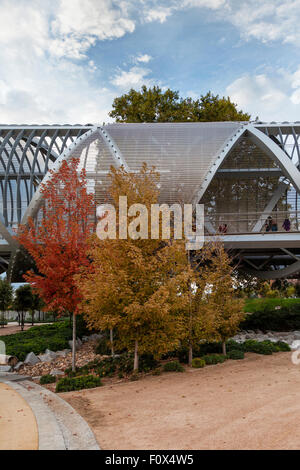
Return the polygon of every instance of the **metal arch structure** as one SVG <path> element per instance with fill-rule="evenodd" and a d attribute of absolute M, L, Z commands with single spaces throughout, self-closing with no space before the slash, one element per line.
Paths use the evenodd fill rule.
<path fill-rule="evenodd" d="M 78 157 L 85 168 L 94 190 L 99 194 L 105 190 L 110 165 L 122 166 L 128 171 L 137 172 L 143 162 L 156 167 L 161 176 L 161 201 L 170 204 L 179 200 L 196 204 L 204 200 L 216 178 L 224 178 L 276 176 L 278 184 L 263 207 L 255 214 L 251 228 L 245 232 L 239 230 L 220 235 L 225 245 L 239 261 L 241 269 L 249 272 L 255 276 L 270 279 L 288 276 L 297 276 L 300 270 L 300 232 L 266 234 L 263 230 L 264 221 L 270 214 L 274 214 L 274 208 L 286 192 L 293 188 L 297 198 L 300 193 L 300 123 L 225 122 L 219 123 L 114 124 L 105 125 L 21 126 L 0 125 L 0 185 L 1 195 L 0 218 L 0 269 L 5 272 L 9 263 L 14 259 L 18 248 L 12 236 L 18 225 L 37 215 L 42 199 L 40 184 L 51 178 L 50 170 L 56 171 L 63 161 L 73 156 Z M 247 167 L 236 169 L 223 167 L 233 154 L 239 152 L 239 147 L 245 139 L 256 147 L 263 157 L 268 158 L 274 163 L 264 168 Z M 208 217 L 205 222 L 208 237 L 213 236 L 216 229 Z"/>

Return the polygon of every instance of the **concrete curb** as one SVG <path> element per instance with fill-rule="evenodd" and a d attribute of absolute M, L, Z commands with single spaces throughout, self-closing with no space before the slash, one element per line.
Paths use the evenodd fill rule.
<path fill-rule="evenodd" d="M 66 402 L 60 397 L 41 386 L 27 380 L 25 380 L 19 383 L 15 382 L 5 382 L 13 388 L 24 398 L 31 408 L 36 418 L 39 436 L 39 450 L 101 450 L 92 431 L 84 419 Z"/>

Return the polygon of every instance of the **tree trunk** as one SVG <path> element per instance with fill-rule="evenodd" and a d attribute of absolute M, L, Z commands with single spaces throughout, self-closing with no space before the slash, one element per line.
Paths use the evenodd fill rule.
<path fill-rule="evenodd" d="M 226 355 L 227 354 L 226 349 L 226 343 L 224 340 L 222 343 L 222 349 L 223 355 Z"/>
<path fill-rule="evenodd" d="M 24 331 L 24 313 L 22 310 L 21 317 L 21 331 Z"/>
<path fill-rule="evenodd" d="M 38 313 L 39 313 L 38 319 L 39 317 L 39 324 L 41 320 L 41 312 L 39 309 Z"/>
<path fill-rule="evenodd" d="M 110 337 L 111 353 L 111 354 L 113 358 L 115 354 L 114 353 L 114 346 L 113 333 L 113 329 L 110 329 Z"/>
<path fill-rule="evenodd" d="M 192 366 L 193 354 L 193 348 L 191 343 L 189 346 L 189 351 L 188 362 L 189 366 Z"/>
<path fill-rule="evenodd" d="M 135 343 L 134 360 L 134 371 L 138 371 L 139 364 L 138 347 L 138 342 L 136 339 Z"/>
<path fill-rule="evenodd" d="M 34 314 L 35 314 L 33 310 L 32 312 L 32 327 L 34 324 Z"/>
<path fill-rule="evenodd" d="M 72 371 L 75 372 L 76 370 L 76 316 L 73 312 L 73 339 L 72 356 Z"/>

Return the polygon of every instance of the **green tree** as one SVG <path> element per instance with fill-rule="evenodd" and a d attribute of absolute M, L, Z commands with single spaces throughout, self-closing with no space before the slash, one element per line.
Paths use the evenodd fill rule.
<path fill-rule="evenodd" d="M 21 313 L 21 331 L 24 331 L 24 324 L 25 316 L 26 312 L 31 310 L 33 306 L 33 293 L 30 285 L 28 284 L 24 284 L 17 289 L 15 293 L 14 306 L 14 307 L 17 311 Z"/>
<path fill-rule="evenodd" d="M 13 294 L 13 290 L 11 284 L 5 279 L 0 279 L 0 310 L 2 314 L 1 324 L 4 329 L 5 319 L 5 312 L 10 306 L 12 302 Z"/>
<path fill-rule="evenodd" d="M 179 92 L 168 89 L 163 92 L 157 85 L 150 89 L 143 85 L 140 92 L 132 89 L 128 93 L 116 98 L 113 103 L 113 110 L 108 114 L 118 122 L 136 123 L 149 122 L 194 122 L 217 121 L 249 121 L 250 115 L 238 110 L 236 104 L 232 103 L 229 97 L 220 97 L 209 92 L 205 95 L 201 95 L 199 99 L 183 98 L 179 98 Z"/>

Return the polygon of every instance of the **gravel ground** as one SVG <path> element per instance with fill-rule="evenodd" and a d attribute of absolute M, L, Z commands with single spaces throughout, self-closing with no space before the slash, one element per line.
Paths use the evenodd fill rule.
<path fill-rule="evenodd" d="M 136 382 L 131 382 L 90 390 L 60 394 L 67 401 L 85 418 L 93 430 L 102 449 L 176 449 L 181 450 L 204 449 L 300 449 L 300 366 L 292 365 L 290 352 L 284 352 L 266 356 L 248 353 L 245 360 L 231 361 L 201 369 L 191 369 L 184 373 L 166 373 L 159 377 L 147 376 Z"/>

